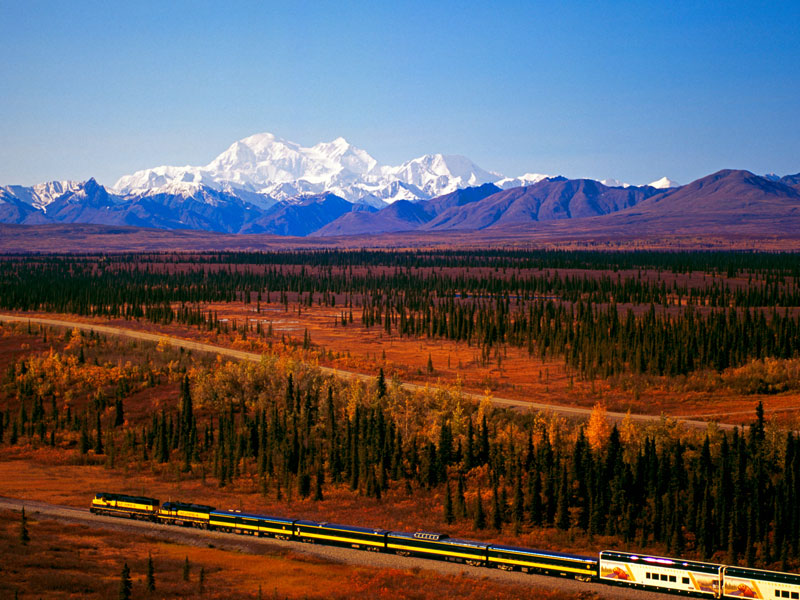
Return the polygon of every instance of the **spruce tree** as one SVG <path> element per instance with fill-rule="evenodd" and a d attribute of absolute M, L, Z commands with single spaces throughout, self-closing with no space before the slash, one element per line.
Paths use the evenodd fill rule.
<path fill-rule="evenodd" d="M 788 542 L 784 541 L 785 542 L 781 545 L 780 560 L 780 570 L 786 572 L 784 571 L 788 571 L 789 550 L 789 546 Z"/>
<path fill-rule="evenodd" d="M 149 553 L 148 558 L 146 578 L 146 590 L 150 593 L 155 592 L 154 564 L 151 556 Z"/>
<path fill-rule="evenodd" d="M 522 487 L 521 476 L 518 471 L 515 481 L 513 504 L 513 518 L 515 533 L 519 533 L 524 516 L 524 499 L 522 491 Z"/>
<path fill-rule="evenodd" d="M 122 398 L 118 395 L 115 402 L 115 410 L 114 427 L 121 427 L 124 423 L 124 409 L 123 402 Z"/>
<path fill-rule="evenodd" d="M 765 422 L 763 402 L 761 400 L 756 407 L 756 420 L 751 427 L 750 432 L 753 439 L 757 442 L 763 441 L 765 434 Z"/>
<path fill-rule="evenodd" d="M 192 427 L 194 419 L 193 408 L 193 402 L 190 389 L 188 375 L 184 375 L 181 384 L 180 394 L 181 406 L 181 435 L 184 443 L 189 441 L 189 434 Z"/>
<path fill-rule="evenodd" d="M 318 501 L 322 501 L 324 498 L 323 493 L 324 475 L 324 471 L 322 465 L 318 465 L 316 472 L 315 479 L 314 493 L 313 500 Z"/>
<path fill-rule="evenodd" d="M 486 518 L 482 503 L 480 487 L 476 496 L 474 516 L 473 525 L 474 529 L 479 530 L 479 531 L 485 529 L 486 525 Z"/>
<path fill-rule="evenodd" d="M 446 418 L 443 416 L 441 420 L 440 429 L 438 454 L 438 458 L 440 465 L 440 476 L 445 475 L 444 468 L 452 463 L 453 459 L 453 440 L 452 431 Z"/>
<path fill-rule="evenodd" d="M 489 434 L 487 419 L 486 415 L 484 414 L 482 419 L 480 436 L 479 457 L 478 464 L 484 464 L 488 462 L 490 449 Z"/>
<path fill-rule="evenodd" d="M 492 526 L 494 530 L 499 531 L 502 529 L 502 522 L 503 522 L 501 505 L 498 494 L 498 487 L 496 482 L 493 487 L 493 500 L 491 517 L 492 519 Z"/>
<path fill-rule="evenodd" d="M 451 524 L 454 520 L 453 507 L 453 501 L 452 501 L 450 484 L 449 479 L 445 485 L 444 512 L 444 519 L 447 524 Z"/>
<path fill-rule="evenodd" d="M 755 536 L 756 528 L 752 507 L 747 514 L 747 531 L 745 555 L 746 566 L 751 567 L 755 566 L 756 553 L 755 542 L 756 534 Z"/>
<path fill-rule="evenodd" d="M 560 484 L 558 490 L 557 506 L 555 520 L 556 518 L 556 525 L 559 529 L 566 530 L 568 529 L 570 524 L 569 517 L 569 503 L 566 468 L 562 469 Z"/>
<path fill-rule="evenodd" d="M 304 499 L 308 497 L 311 493 L 311 477 L 308 471 L 305 467 L 301 467 L 301 471 L 298 473 L 297 480 L 297 487 L 299 496 Z M 374 481 L 374 477 L 370 477 L 370 481 Z M 369 472 L 372 476 L 372 471 Z"/>
<path fill-rule="evenodd" d="M 95 442 L 94 451 L 96 455 L 102 455 L 104 452 L 101 424 L 100 412 L 98 411 L 96 414 L 96 435 Z"/>
<path fill-rule="evenodd" d="M 23 545 L 27 545 L 30 540 L 30 537 L 27 525 L 27 518 L 25 512 L 24 505 L 22 508 L 20 526 L 20 541 Z"/>
<path fill-rule="evenodd" d="M 455 507 L 456 516 L 462 519 L 466 517 L 465 484 L 465 483 L 463 474 L 459 473 L 457 484 Z"/>
<path fill-rule="evenodd" d="M 81 425 L 79 444 L 80 453 L 83 455 L 87 454 L 90 446 L 89 441 L 88 433 L 85 419 L 83 419 Z"/>
<path fill-rule="evenodd" d="M 463 465 L 465 470 L 468 471 L 474 466 L 474 456 L 475 452 L 474 447 L 474 433 L 472 419 L 468 417 L 467 422 L 466 443 L 463 460 Z"/>
<path fill-rule="evenodd" d="M 124 562 L 120 577 L 119 594 L 118 596 L 119 600 L 131 600 L 132 583 L 129 566 Z"/>
<path fill-rule="evenodd" d="M 182 576 L 184 581 L 189 581 L 190 577 L 190 564 L 187 556 L 186 555 L 183 567 Z"/>
<path fill-rule="evenodd" d="M 676 556 L 681 556 L 685 549 L 685 541 L 682 524 L 682 519 L 680 515 L 680 511 L 673 511 L 673 521 L 672 528 L 673 526 L 672 538 Z"/>
<path fill-rule="evenodd" d="M 534 470 L 528 474 L 527 507 L 530 522 L 535 525 L 541 524 L 542 519 L 541 479 L 537 470 Z"/>
<path fill-rule="evenodd" d="M 162 410 L 160 423 L 158 429 L 157 452 L 156 450 L 157 459 L 162 463 L 168 463 L 170 456 L 170 451 L 167 432 L 167 423 L 164 411 Z"/>
<path fill-rule="evenodd" d="M 379 373 L 377 378 L 376 389 L 377 396 L 380 400 L 386 396 L 387 390 L 383 368 L 379 367 Z"/>

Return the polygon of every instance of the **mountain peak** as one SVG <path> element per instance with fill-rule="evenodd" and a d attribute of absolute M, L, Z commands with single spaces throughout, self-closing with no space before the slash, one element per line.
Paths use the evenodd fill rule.
<path fill-rule="evenodd" d="M 523 187 L 535 184 L 546 179 L 551 179 L 553 176 L 539 173 L 532 173 L 528 172 L 518 177 L 508 178 L 504 178 L 497 181 L 495 183 L 499 188 L 504 190 L 516 187 Z"/>
<path fill-rule="evenodd" d="M 605 179 L 599 180 L 599 183 L 607 187 L 620 187 L 624 188 L 631 187 L 630 183 L 623 182 L 617 179 L 612 178 Z"/>
<path fill-rule="evenodd" d="M 266 145 L 275 142 L 284 142 L 284 140 L 269 132 L 263 132 L 254 134 L 241 139 L 233 144 L 239 143 L 251 146 L 255 146 Z"/>
<path fill-rule="evenodd" d="M 67 180 L 53 181 L 37 184 L 31 187 L 12 185 L 5 188 L 9 193 L 26 204 L 40 210 L 46 211 L 46 207 L 58 198 L 66 194 L 74 192 L 80 189 L 83 185 L 81 181 Z"/>
<path fill-rule="evenodd" d="M 673 180 L 665 176 L 646 185 L 658 189 L 667 189 L 671 188 L 680 187 L 680 184 Z"/>
<path fill-rule="evenodd" d="M 140 194 L 174 190 L 177 183 L 201 185 L 234 193 L 242 192 L 259 194 L 276 201 L 303 195 L 331 192 L 350 202 L 380 206 L 398 199 L 424 200 L 465 187 L 496 181 L 500 176 L 482 169 L 467 158 L 459 155 L 430 154 L 404 163 L 398 167 L 380 165 L 370 154 L 340 137 L 308 147 L 280 138 L 268 131 L 249 136 L 235 142 L 206 166 L 162 166 L 137 172 L 119 179 L 113 188 L 120 194 Z"/>

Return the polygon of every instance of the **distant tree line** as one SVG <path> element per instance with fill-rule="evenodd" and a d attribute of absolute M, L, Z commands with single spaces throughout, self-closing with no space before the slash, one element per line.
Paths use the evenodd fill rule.
<path fill-rule="evenodd" d="M 800 277 L 800 267 L 793 252 L 715 251 L 663 251 L 643 250 L 631 251 L 533 249 L 423 249 L 410 251 L 394 250 L 343 250 L 333 249 L 259 252 L 247 251 L 219 252 L 153 252 L 109 254 L 50 254 L 46 255 L 18 254 L 5 255 L 6 259 L 27 262 L 42 260 L 49 262 L 60 261 L 65 264 L 80 263 L 105 266 L 128 264 L 277 265 L 318 265 L 322 267 L 345 268 L 360 266 L 410 268 L 475 268 L 544 270 L 549 269 L 567 269 L 612 271 L 645 269 L 675 273 L 710 273 L 732 277 L 743 274 L 774 274 L 793 277 Z"/>
<path fill-rule="evenodd" d="M 446 339 L 474 346 L 480 360 L 487 364 L 506 344 L 523 348 L 537 357 L 561 357 L 574 372 L 591 379 L 628 372 L 661 375 L 684 375 L 699 369 L 721 370 L 757 359 L 796 357 L 800 351 L 800 316 L 788 308 L 800 306 L 800 289 L 793 255 L 711 254 L 672 254 L 646 253 L 639 260 L 659 263 L 659 269 L 687 264 L 737 271 L 747 266 L 757 279 L 744 286 L 723 278 L 692 284 L 675 279 L 671 285 L 651 275 L 567 275 L 514 268 L 504 274 L 498 264 L 519 262 L 527 268 L 548 255 L 557 264 L 615 265 L 635 260 L 622 254 L 575 253 L 527 255 L 523 253 L 405 253 L 405 262 L 420 261 L 425 267 L 410 267 L 391 253 L 378 252 L 252 254 L 252 262 L 243 264 L 244 254 L 192 256 L 192 264 L 174 263 L 180 255 L 133 255 L 102 258 L 64 257 L 7 258 L 0 262 L 0 309 L 39 310 L 116 318 L 143 319 L 162 324 L 174 322 L 216 330 L 268 336 L 259 319 L 255 324 L 220 322 L 215 312 L 202 310 L 202 303 L 242 301 L 260 311 L 261 303 L 280 302 L 288 311 L 290 299 L 299 306 L 321 305 L 341 308 L 341 326 L 352 325 L 354 310 L 364 327 L 382 327 L 387 334 Z M 474 271 L 483 264 L 496 265 L 493 271 Z M 311 265 L 287 263 L 291 261 L 318 260 Z M 229 264 L 216 264 L 221 257 L 230 257 Z M 458 270 L 442 270 L 452 264 L 460 266 Z M 304 349 L 312 345 L 306 334 Z M 767 265 L 776 270 L 758 272 Z"/>

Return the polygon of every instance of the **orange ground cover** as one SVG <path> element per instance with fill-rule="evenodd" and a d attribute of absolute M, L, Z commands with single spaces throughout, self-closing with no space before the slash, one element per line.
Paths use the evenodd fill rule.
<path fill-rule="evenodd" d="M 360 325 L 360 309 L 354 309 L 354 323 L 345 327 L 338 323 L 343 309 L 326 307 L 289 305 L 288 312 L 281 303 L 262 304 L 260 314 L 253 304 L 229 303 L 203 306 L 204 312 L 216 311 L 219 318 L 240 324 L 247 322 L 254 328 L 257 320 L 265 329 L 272 324 L 273 338 L 260 337 L 251 332 L 245 340 L 238 334 L 220 334 L 178 324 L 163 326 L 144 321 L 109 320 L 37 313 L 30 315 L 102 324 L 157 333 L 249 351 L 288 354 L 317 364 L 375 375 L 382 366 L 387 377 L 396 376 L 400 381 L 434 385 L 460 385 L 465 391 L 552 405 L 592 407 L 599 402 L 604 402 L 609 411 L 705 418 L 727 423 L 746 424 L 752 422 L 756 403 L 763 402 L 766 413 L 783 426 L 794 428 L 800 426 L 800 392 L 773 394 L 741 394 L 723 388 L 709 391 L 676 390 L 675 381 L 623 375 L 615 380 L 586 381 L 568 370 L 561 358 L 542 360 L 518 348 L 506 347 L 500 351 L 500 360 L 493 354 L 488 363 L 481 363 L 478 348 L 445 340 L 401 337 L 395 333 L 388 335 L 378 325 L 368 329 Z M 312 349 L 303 351 L 301 345 L 306 329 L 311 337 Z M 429 356 L 434 368 L 433 374 L 427 370 Z"/>
<path fill-rule="evenodd" d="M 345 486 L 334 489 L 329 486 L 322 501 L 299 498 L 294 490 L 283 490 L 282 498 L 277 500 L 274 486 L 264 496 L 254 477 L 243 475 L 232 484 L 221 489 L 210 479 L 205 483 L 195 475 L 188 476 L 180 472 L 178 464 L 159 471 L 155 469 L 137 472 L 133 469 L 112 470 L 99 465 L 81 465 L 63 457 L 65 453 L 50 449 L 32 450 L 24 448 L 0 450 L 0 496 L 34 500 L 76 507 L 87 507 L 95 492 L 104 491 L 150 496 L 162 500 L 178 500 L 209 504 L 218 508 L 240 510 L 291 518 L 302 518 L 355 525 L 380 527 L 397 531 L 438 531 L 454 537 L 492 541 L 527 547 L 591 555 L 604 548 L 622 548 L 632 551 L 643 550 L 634 543 L 625 545 L 617 538 L 602 536 L 590 538 L 579 532 L 570 533 L 551 528 L 538 528 L 516 535 L 509 524 L 500 532 L 491 529 L 475 530 L 470 519 L 460 520 L 448 526 L 444 519 L 442 493 L 415 488 L 412 495 L 407 494 L 401 485 L 394 486 L 379 500 L 357 496 Z M 468 487 L 465 495 L 468 507 L 473 506 L 478 488 L 474 483 Z M 483 485 L 483 504 L 488 516 L 491 500 Z"/>
<path fill-rule="evenodd" d="M 321 598 L 342 599 L 354 597 L 416 599 L 455 597 L 476 600 L 489 597 L 504 600 L 531 596 L 552 600 L 567 600 L 575 596 L 552 591 L 502 584 L 485 580 L 450 576 L 420 570 L 378 569 L 337 564 L 285 551 L 276 551 L 253 555 L 207 547 L 162 542 L 150 536 L 127 534 L 46 520 L 28 519 L 30 543 L 23 545 L 19 539 L 20 515 L 4 510 L 0 515 L 0 556 L 3 574 L 0 578 L 0 597 L 13 599 L 15 592 L 21 597 L 104 599 L 117 597 L 123 562 L 128 564 L 131 574 L 133 598 Z M 145 588 L 148 556 L 153 557 L 155 590 L 152 594 Z M 190 566 L 188 582 L 183 579 L 183 567 L 187 558 Z M 204 571 L 202 589 L 200 583 L 200 568 Z"/>

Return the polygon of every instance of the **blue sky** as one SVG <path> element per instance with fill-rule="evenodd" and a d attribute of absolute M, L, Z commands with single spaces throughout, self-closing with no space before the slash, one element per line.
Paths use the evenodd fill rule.
<path fill-rule="evenodd" d="M 645 182 L 667 175 L 684 183 L 721 168 L 743 168 L 758 172 L 796 173 L 800 167 L 800 2 L 363 2 L 52 2 L 0 0 L 0 184 L 29 184 L 54 179 L 95 177 L 109 186 L 121 175 L 160 164 L 205 164 L 238 138 L 264 131 L 307 145 L 343 136 L 384 163 L 394 164 L 430 151 L 466 155 L 482 167 L 509 175 L 533 172 Z"/>

